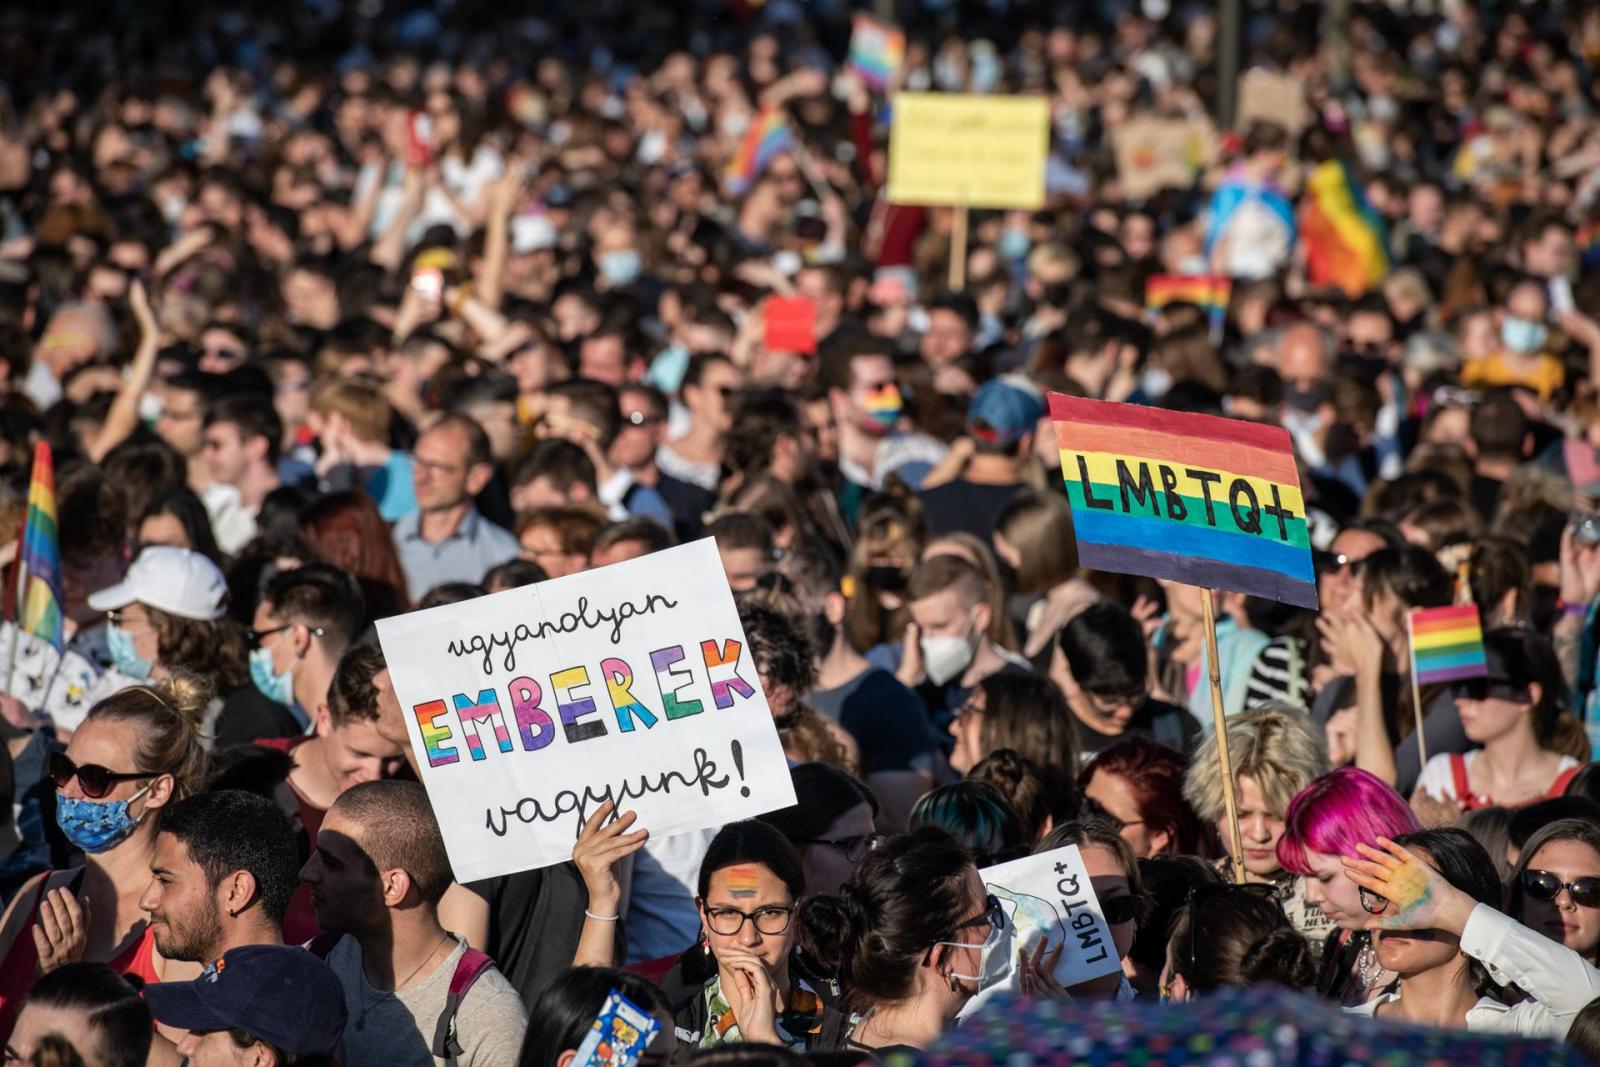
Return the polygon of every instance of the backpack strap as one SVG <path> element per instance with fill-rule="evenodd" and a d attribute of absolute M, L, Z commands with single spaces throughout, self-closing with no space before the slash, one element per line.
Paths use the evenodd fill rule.
<path fill-rule="evenodd" d="M 457 1039 L 456 1017 L 459 1005 L 478 978 L 495 966 L 494 961 L 486 954 L 469 946 L 458 960 L 450 981 L 445 1005 L 438 1019 L 430 1050 L 432 1055 L 454 1065 L 464 1050 Z"/>
<path fill-rule="evenodd" d="M 1456 752 L 1448 755 L 1450 772 L 1453 782 L 1457 805 L 1464 811 L 1476 807 L 1475 797 L 1471 790 L 1465 756 Z"/>
<path fill-rule="evenodd" d="M 1544 796 L 1548 798 L 1553 798 L 1563 796 L 1572 779 L 1583 769 L 1583 764 L 1578 764 L 1560 773 Z"/>

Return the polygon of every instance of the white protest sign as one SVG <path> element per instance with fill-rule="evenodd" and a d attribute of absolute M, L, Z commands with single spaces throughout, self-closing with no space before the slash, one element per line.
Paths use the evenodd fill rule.
<path fill-rule="evenodd" d="M 981 870 L 980 875 L 990 893 L 997 898 L 1014 927 L 1013 957 L 1018 949 L 1031 952 L 1042 939 L 1048 939 L 1051 951 L 1058 944 L 1066 943 L 1052 977 L 1065 988 L 1120 970 L 1120 958 L 1077 846 L 1068 846 Z M 1007 980 L 1001 987 L 1016 992 L 1019 977 L 1014 964 Z"/>
<path fill-rule="evenodd" d="M 607 567 L 438 608 L 380 620 L 376 626 L 414 751 L 458 881 L 470 881 L 554 864 L 568 859 L 584 819 L 608 798 L 639 814 L 639 824 L 657 837 L 715 826 L 795 803 L 792 782 L 714 542 L 706 539 Z"/>

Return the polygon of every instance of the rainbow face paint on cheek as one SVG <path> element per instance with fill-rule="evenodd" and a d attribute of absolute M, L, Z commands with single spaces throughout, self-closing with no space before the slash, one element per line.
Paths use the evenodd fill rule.
<path fill-rule="evenodd" d="M 757 895 L 759 884 L 759 875 L 756 868 L 748 866 L 737 866 L 729 869 L 728 878 L 728 887 L 730 895 L 737 899 L 751 898 Z"/>

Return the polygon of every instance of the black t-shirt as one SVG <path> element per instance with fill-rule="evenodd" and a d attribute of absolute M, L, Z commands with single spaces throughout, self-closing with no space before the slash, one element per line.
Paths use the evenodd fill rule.
<path fill-rule="evenodd" d="M 987 542 L 992 533 L 997 516 L 1015 498 L 1026 491 L 1027 487 L 1019 483 L 1001 485 L 983 484 L 958 479 L 918 493 L 931 536 L 937 537 L 956 532 L 969 532 Z"/>
<path fill-rule="evenodd" d="M 673 516 L 675 525 L 674 533 L 682 544 L 702 537 L 704 526 L 703 516 L 715 506 L 717 499 L 715 494 L 698 485 L 675 478 L 662 472 L 654 488 L 666 504 Z"/>
<path fill-rule="evenodd" d="M 268 738 L 291 737 L 305 733 L 305 729 L 287 707 L 268 698 L 251 684 L 234 689 L 223 696 L 221 709 L 213 726 L 215 737 L 213 744 L 215 748 L 251 743 L 257 740 Z"/>
<path fill-rule="evenodd" d="M 1100 733 L 1086 725 L 1076 714 L 1071 717 L 1080 752 L 1086 761 L 1103 750 L 1125 739 L 1139 737 L 1150 739 L 1182 752 L 1189 752 L 1201 732 L 1201 725 L 1186 709 L 1160 700 L 1147 699 L 1135 714 L 1122 734 L 1113 736 Z"/>
<path fill-rule="evenodd" d="M 583 925 L 587 894 L 575 865 L 569 862 L 468 883 L 466 887 L 488 902 L 490 920 L 487 952 L 507 979 L 519 990 L 525 1004 L 532 1004 L 552 979 L 571 964 Z"/>
<path fill-rule="evenodd" d="M 922 704 L 915 694 L 888 672 L 876 667 L 870 667 L 849 681 L 831 689 L 813 691 L 804 701 L 839 722 L 855 739 L 860 749 L 862 774 L 897 771 L 932 771 L 938 746 Z"/>

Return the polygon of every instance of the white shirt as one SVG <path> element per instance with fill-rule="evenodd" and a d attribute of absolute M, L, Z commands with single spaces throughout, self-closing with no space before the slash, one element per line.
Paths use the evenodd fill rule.
<path fill-rule="evenodd" d="M 1451 769 L 1451 754 L 1440 753 L 1429 758 L 1418 777 L 1416 787 L 1437 799 L 1455 801 L 1459 799 Z M 1573 757 L 1563 755 L 1557 769 L 1557 777 L 1580 764 Z M 1469 775 L 1472 763 L 1481 750 L 1472 750 L 1463 755 Z"/>
<path fill-rule="evenodd" d="M 1467 1030 L 1563 1039 L 1575 1016 L 1600 994 L 1600 971 L 1589 965 L 1578 953 L 1529 929 L 1499 911 L 1480 903 L 1475 907 L 1459 938 L 1462 951 L 1485 965 L 1494 980 L 1503 985 L 1515 985 L 1532 998 L 1511 1007 L 1485 996 L 1466 1013 Z M 1380 1005 L 1399 1000 L 1399 993 L 1387 993 L 1364 1004 L 1343 1008 L 1346 1013 L 1372 1016 Z"/>

